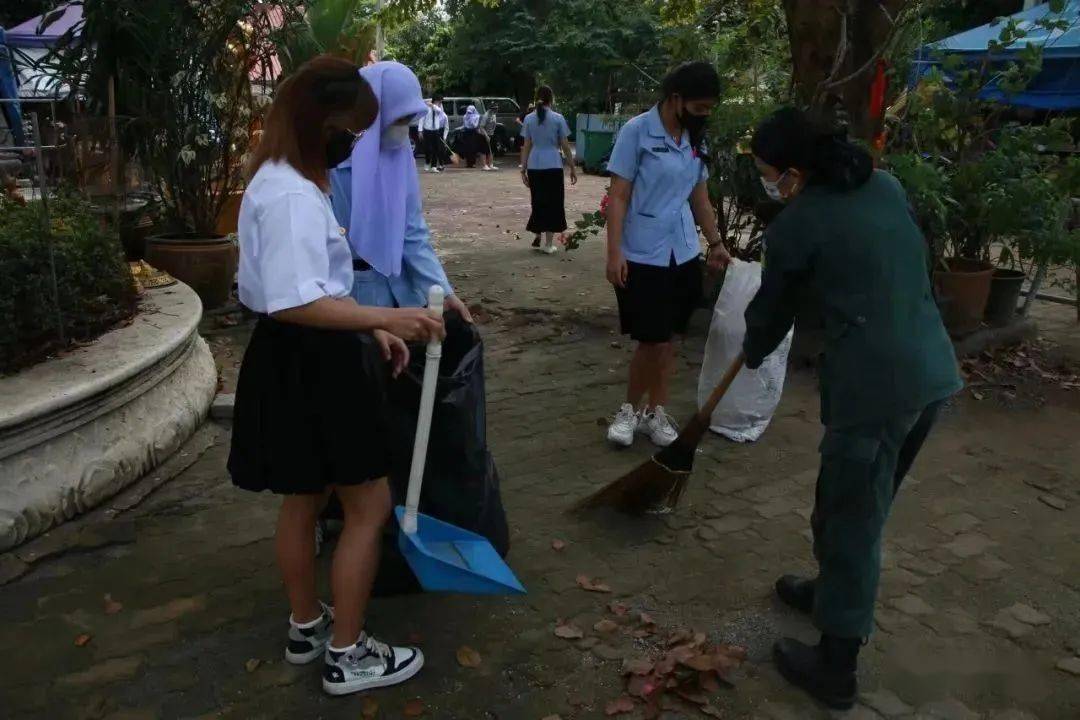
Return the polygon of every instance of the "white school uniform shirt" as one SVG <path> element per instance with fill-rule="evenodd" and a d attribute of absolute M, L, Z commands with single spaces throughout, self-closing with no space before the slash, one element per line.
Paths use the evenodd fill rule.
<path fill-rule="evenodd" d="M 448 131 L 448 118 L 443 108 L 433 105 L 429 105 L 427 112 L 422 117 L 420 126 L 422 130 L 430 131 L 439 130 L 443 131 L 444 139 Z"/>
<path fill-rule="evenodd" d="M 342 298 L 348 296 L 353 282 L 352 255 L 344 232 L 335 218 L 329 198 L 320 188 L 285 162 L 267 161 L 260 167 L 245 190 L 239 214 L 238 233 L 240 252 L 238 275 L 239 297 L 241 303 L 253 311 L 267 314 L 308 304 L 323 297 Z"/>

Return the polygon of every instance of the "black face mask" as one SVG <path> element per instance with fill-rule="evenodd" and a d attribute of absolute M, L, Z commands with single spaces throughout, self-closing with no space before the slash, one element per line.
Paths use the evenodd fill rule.
<path fill-rule="evenodd" d="M 693 114 L 684 109 L 677 117 L 678 121 L 689 134 L 692 140 L 696 143 L 703 135 L 709 118 L 709 114 L 701 115 Z"/>
<path fill-rule="evenodd" d="M 333 169 L 350 157 L 353 146 L 357 138 L 353 133 L 347 130 L 336 130 L 331 133 L 326 143 L 326 160 L 328 169 Z"/>

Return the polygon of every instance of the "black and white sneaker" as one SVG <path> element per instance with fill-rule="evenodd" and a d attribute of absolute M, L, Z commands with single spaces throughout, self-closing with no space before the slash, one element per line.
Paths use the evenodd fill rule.
<path fill-rule="evenodd" d="M 297 624 L 290 615 L 289 622 L 290 626 L 288 636 L 288 642 L 285 653 L 285 658 L 287 662 L 298 665 L 309 663 L 319 658 L 324 652 L 330 640 L 332 634 L 334 617 L 333 608 L 321 603 L 324 612 L 318 619 L 304 624 Z"/>
<path fill-rule="evenodd" d="M 398 684 L 416 675 L 424 664 L 424 656 L 418 648 L 390 646 L 376 640 L 365 632 L 353 646 L 340 650 L 327 646 L 323 682 L 324 691 L 332 695 L 343 695 Z"/>

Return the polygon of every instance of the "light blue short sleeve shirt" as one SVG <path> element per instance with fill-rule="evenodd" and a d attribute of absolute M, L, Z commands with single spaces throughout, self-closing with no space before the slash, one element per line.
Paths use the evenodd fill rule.
<path fill-rule="evenodd" d="M 698 233 L 689 203 L 690 194 L 697 184 L 707 179 L 709 171 L 691 146 L 686 132 L 677 144 L 663 127 L 658 108 L 654 106 L 651 110 L 632 119 L 620 129 L 608 165 L 610 172 L 631 182 L 632 193 L 622 232 L 622 251 L 627 261 L 656 266 L 668 266 L 672 260 L 681 265 L 699 256 L 701 249 Z"/>
<path fill-rule="evenodd" d="M 533 145 L 528 159 L 527 170 L 562 169 L 563 163 L 559 149 L 561 141 L 569 137 L 569 129 L 565 118 L 560 114 L 549 109 L 546 113 L 543 123 L 539 122 L 535 110 L 525 117 L 521 133 L 522 137 L 531 140 Z"/>

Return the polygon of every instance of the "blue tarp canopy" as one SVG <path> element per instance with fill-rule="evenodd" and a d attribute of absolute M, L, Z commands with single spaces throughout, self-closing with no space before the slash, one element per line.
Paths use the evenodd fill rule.
<path fill-rule="evenodd" d="M 1054 13 L 1046 3 L 1011 16 L 1027 34 L 1024 38 L 993 54 L 987 49 L 991 42 L 997 41 L 1005 25 L 1004 21 L 993 22 L 927 45 L 919 50 L 912 70 L 911 85 L 915 84 L 948 56 L 957 56 L 976 63 L 989 58 L 994 65 L 1004 65 L 1015 59 L 1027 45 L 1043 46 L 1043 69 L 1023 92 L 1010 94 L 1002 91 L 990 74 L 990 80 L 980 95 L 983 99 L 1002 102 L 1013 106 L 1044 110 L 1080 110 L 1080 0 L 1069 0 L 1062 12 Z M 1040 22 L 1059 21 L 1068 26 L 1063 29 L 1040 27 Z"/>

